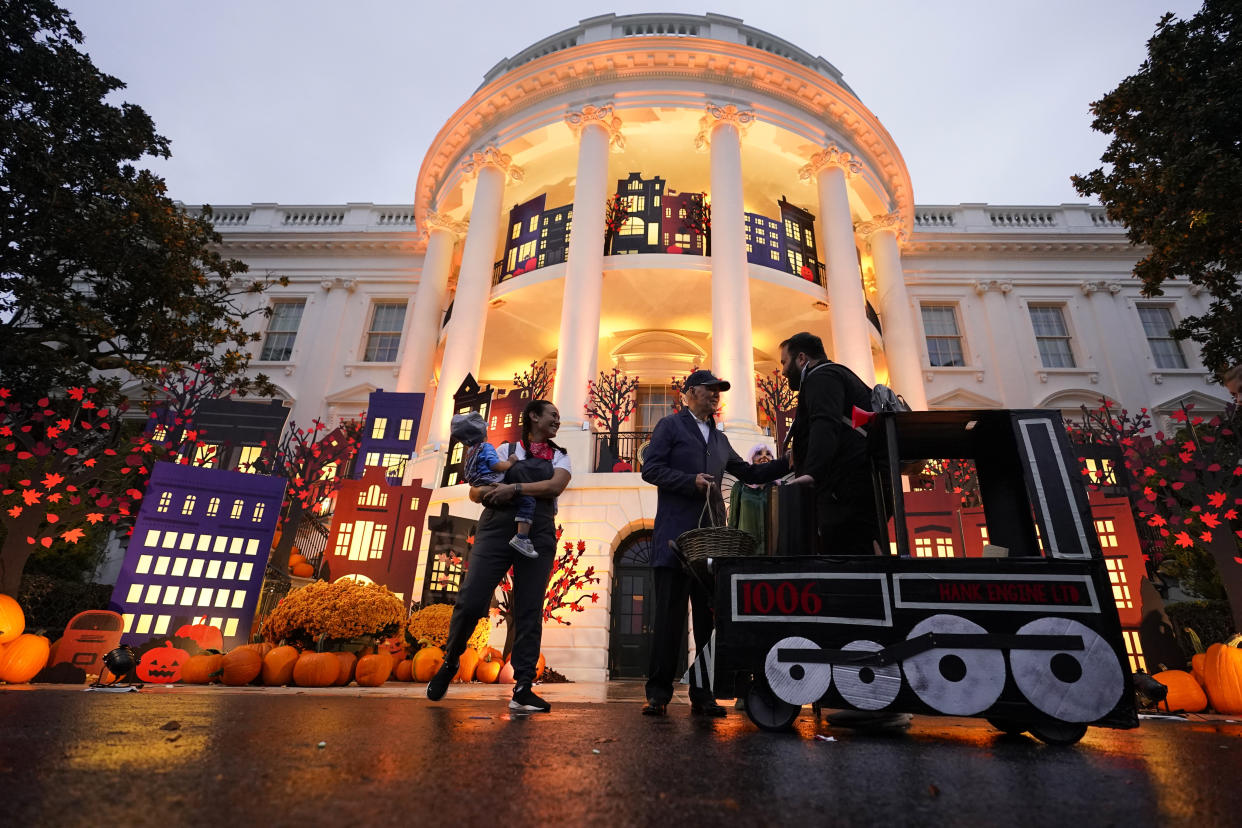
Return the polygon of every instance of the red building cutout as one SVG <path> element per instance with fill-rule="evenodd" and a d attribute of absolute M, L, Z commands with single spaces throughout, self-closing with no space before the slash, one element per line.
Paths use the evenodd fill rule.
<path fill-rule="evenodd" d="M 366 467 L 361 479 L 344 481 L 339 491 L 337 506 L 331 534 L 324 555 L 332 581 L 347 578 L 377 583 L 385 586 L 410 606 L 418 562 L 421 537 L 432 490 L 415 480 L 408 486 L 390 485 L 383 466 Z"/>

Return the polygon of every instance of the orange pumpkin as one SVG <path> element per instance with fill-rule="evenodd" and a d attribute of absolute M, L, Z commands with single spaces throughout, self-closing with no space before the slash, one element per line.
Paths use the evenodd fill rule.
<path fill-rule="evenodd" d="M 48 662 L 50 651 L 50 641 L 45 637 L 32 634 L 21 634 L 15 639 L 5 644 L 0 652 L 0 680 L 11 684 L 26 683 L 43 669 Z"/>
<path fill-rule="evenodd" d="M 0 646 L 14 641 L 24 632 L 25 624 L 24 613 L 17 601 L 12 597 L 6 594 L 0 593 Z"/>
<path fill-rule="evenodd" d="M 1205 686 L 1206 680 L 1204 674 L 1204 670 L 1207 658 L 1206 653 L 1196 653 L 1191 660 L 1191 675 L 1198 681 L 1201 686 Z"/>
<path fill-rule="evenodd" d="M 361 686 L 373 687 L 382 685 L 389 677 L 392 671 L 392 661 L 390 656 L 385 653 L 376 653 L 367 655 L 359 659 L 355 672 L 355 680 Z"/>
<path fill-rule="evenodd" d="M 505 662 L 498 675 L 497 683 L 506 684 L 511 684 L 515 683 L 514 671 L 511 660 Z"/>
<path fill-rule="evenodd" d="M 444 653 L 439 647 L 429 646 L 421 649 L 416 653 L 413 659 L 413 672 L 414 680 L 420 682 L 428 682 L 440 668 L 444 661 Z"/>
<path fill-rule="evenodd" d="M 241 645 L 236 649 L 247 649 L 252 650 L 258 654 L 261 659 L 275 647 L 271 642 L 260 642 Z"/>
<path fill-rule="evenodd" d="M 323 687 L 333 685 L 339 677 L 340 669 L 340 663 L 332 653 L 308 652 L 303 652 L 297 660 L 294 666 L 292 676 L 294 683 L 302 687 Z"/>
<path fill-rule="evenodd" d="M 298 552 L 292 552 L 289 558 L 289 564 L 290 568 L 307 562 L 304 556 Z"/>
<path fill-rule="evenodd" d="M 334 683 L 334 686 L 343 686 L 349 684 L 353 679 L 353 675 L 357 657 L 353 652 L 337 652 L 333 654 L 338 662 L 338 676 Z"/>
<path fill-rule="evenodd" d="M 536 675 L 535 680 L 537 681 L 541 679 L 546 669 L 546 662 L 544 654 L 540 652 L 536 666 Z"/>
<path fill-rule="evenodd" d="M 1236 635 L 1224 643 L 1214 643 L 1207 650 L 1204 671 L 1207 694 L 1213 707 L 1218 713 L 1231 714 L 1242 714 L 1242 649 L 1238 649 L 1242 641 L 1242 635 Z"/>
<path fill-rule="evenodd" d="M 218 679 L 222 668 L 223 655 L 216 653 L 206 653 L 192 656 L 187 660 L 181 671 L 181 682 L 188 684 L 208 684 Z"/>
<path fill-rule="evenodd" d="M 1201 686 L 1189 672 L 1178 670 L 1166 670 L 1154 674 L 1152 678 L 1169 688 L 1164 704 L 1167 711 L 1175 711 L 1180 710 L 1193 713 L 1201 712 L 1207 707 L 1207 698 Z"/>
<path fill-rule="evenodd" d="M 220 680 L 222 684 L 230 686 L 240 686 L 249 684 L 261 675 L 263 663 L 263 658 L 253 645 L 243 645 L 222 656 Z"/>
<path fill-rule="evenodd" d="M 261 673 L 263 684 L 267 686 L 281 686 L 291 684 L 293 677 L 293 670 L 300 654 L 296 647 L 286 645 L 273 648 L 263 658 L 263 664 Z"/>
<path fill-rule="evenodd" d="M 303 562 L 293 566 L 291 569 L 291 574 L 296 577 L 303 578 L 309 578 L 314 576 L 314 568 L 308 563 Z"/>
<path fill-rule="evenodd" d="M 455 680 L 459 682 L 471 682 L 474 678 L 475 672 L 480 660 L 478 652 L 472 647 L 467 647 L 459 659 L 459 669 L 457 674 Z"/>
<path fill-rule="evenodd" d="M 479 682 L 492 684 L 496 682 L 502 667 L 502 663 L 498 660 L 491 660 L 486 658 L 477 665 L 475 677 Z"/>
<path fill-rule="evenodd" d="M 183 625 L 175 632 L 175 636 L 189 638 L 196 642 L 200 649 L 222 651 L 224 647 L 222 634 L 220 628 L 207 624 L 205 616 L 202 623 Z"/>
<path fill-rule="evenodd" d="M 393 671 L 393 678 L 398 681 L 409 682 L 413 680 L 412 667 L 413 663 L 412 659 L 403 659 L 396 662 Z"/>

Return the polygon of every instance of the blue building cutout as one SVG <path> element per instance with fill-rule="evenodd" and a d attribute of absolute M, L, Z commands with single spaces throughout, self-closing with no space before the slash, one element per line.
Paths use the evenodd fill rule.
<path fill-rule="evenodd" d="M 208 624 L 220 628 L 226 648 L 248 641 L 286 486 L 284 478 L 161 462 L 154 466 L 109 608 L 124 617 L 122 644 L 140 645 L 154 636 L 171 635 L 180 627 L 206 617 Z"/>
<path fill-rule="evenodd" d="M 352 478 L 359 479 L 366 467 L 381 466 L 387 469 L 387 476 L 391 484 L 400 484 L 408 460 L 416 453 L 420 420 L 424 403 L 424 393 L 387 392 L 380 389 L 370 393 L 366 420 L 361 438 Z"/>

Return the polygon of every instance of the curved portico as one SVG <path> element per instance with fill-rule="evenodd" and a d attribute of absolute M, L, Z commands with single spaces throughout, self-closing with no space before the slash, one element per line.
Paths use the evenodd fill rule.
<path fill-rule="evenodd" d="M 893 140 L 826 61 L 786 50 L 784 55 L 763 49 L 740 21 L 714 17 L 693 36 L 633 35 L 636 17 L 589 20 L 547 42 L 573 44 L 539 56 L 521 55 L 492 76 L 449 120 L 426 155 L 416 190 L 419 222 L 434 214 L 468 226 L 450 322 L 447 326 L 428 446 L 445 445 L 453 392 L 467 371 L 483 381 L 507 380 L 535 359 L 553 359 L 557 370 L 554 398 L 567 425 L 582 422 L 587 382 L 610 366 L 603 342 L 622 332 L 646 329 L 690 330 L 706 335 L 709 367 L 733 379 L 723 424 L 740 439 L 758 432 L 753 374 L 773 369 L 780 339 L 803 327 L 821 334 L 836 357 L 869 381 L 876 375 L 872 349 L 883 340 L 869 319 L 859 261 L 872 255 L 854 225 L 894 215 L 898 232 L 912 224 L 913 204 L 905 166 Z M 605 206 L 615 184 L 634 174 L 662 178 L 667 193 L 705 193 L 711 208 L 711 251 L 610 256 L 604 245 Z M 539 197 L 573 211 L 567 261 L 494 277 L 492 265 L 503 258 L 507 228 L 502 211 Z M 800 239 L 812 268 L 782 258 L 764 266 L 751 248 L 754 216 L 779 217 L 777 203 L 795 205 L 815 223 L 814 238 Z M 914 331 L 908 303 L 893 295 L 879 310 L 884 330 Z M 880 253 L 886 286 L 901 262 L 885 243 Z M 482 152 L 524 171 L 520 181 L 499 165 L 478 164 Z"/>

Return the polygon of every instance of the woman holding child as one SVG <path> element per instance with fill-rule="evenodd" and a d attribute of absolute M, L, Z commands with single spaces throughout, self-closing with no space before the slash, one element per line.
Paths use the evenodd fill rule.
<path fill-rule="evenodd" d="M 426 687 L 429 700 L 441 699 L 458 670 L 458 661 L 479 618 L 487 614 L 494 592 L 509 569 L 513 569 L 512 601 L 515 636 L 511 659 L 516 683 L 509 709 L 519 712 L 549 712 L 551 706 L 532 691 L 542 634 L 542 613 L 546 589 L 556 553 L 555 500 L 572 478 L 568 454 L 553 442 L 560 425 L 559 412 L 551 402 L 536 399 L 527 405 L 521 415 L 522 441 L 503 445 L 497 449 L 500 460 L 514 459 L 505 473 L 504 482 L 470 487 L 470 499 L 487 507 L 480 516 L 466 574 L 451 619 L 444 664 Z M 515 497 L 535 497 L 535 510 L 528 534 L 538 557 L 526 557 L 511 546 L 515 523 Z"/>

